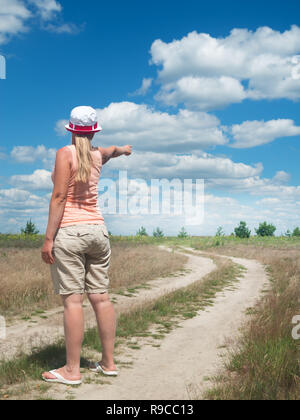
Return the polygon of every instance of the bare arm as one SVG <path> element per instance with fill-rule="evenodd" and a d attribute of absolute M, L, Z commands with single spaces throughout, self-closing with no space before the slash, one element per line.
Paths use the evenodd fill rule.
<path fill-rule="evenodd" d="M 116 146 L 111 146 L 107 148 L 98 147 L 102 155 L 104 165 L 107 162 L 112 158 L 116 158 L 120 156 L 124 155 L 128 156 L 132 154 L 132 146 L 130 145 L 120 147 Z"/>
<path fill-rule="evenodd" d="M 54 237 L 63 216 L 66 203 L 67 193 L 71 172 L 69 156 L 69 152 L 65 149 L 62 149 L 57 152 L 55 168 L 55 179 L 53 191 L 49 207 L 49 215 L 48 224 L 45 236 L 45 242 L 42 251 L 42 257 L 45 263 L 51 264 L 53 263 L 52 250 Z"/>

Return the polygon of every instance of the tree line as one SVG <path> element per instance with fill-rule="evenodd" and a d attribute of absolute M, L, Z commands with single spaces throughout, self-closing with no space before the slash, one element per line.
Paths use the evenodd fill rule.
<path fill-rule="evenodd" d="M 275 225 L 265 222 L 260 223 L 259 227 L 254 229 L 257 236 L 264 237 L 269 237 L 274 236 L 277 229 Z M 231 236 L 235 236 L 239 238 L 249 238 L 251 235 L 251 231 L 248 227 L 246 221 L 241 221 L 239 225 L 235 228 Z M 27 235 L 37 235 L 39 232 L 34 224 L 31 220 L 27 222 L 25 229 L 21 229 L 21 233 Z M 300 227 L 295 227 L 293 231 L 287 230 L 284 234 L 284 236 L 289 237 L 300 237 Z M 152 233 L 153 237 L 160 238 L 165 236 L 163 231 L 158 226 Z M 190 237 L 184 227 L 182 227 L 177 236 L 179 238 L 185 238 Z M 143 225 L 136 234 L 136 236 L 149 236 L 145 227 Z M 226 236 L 222 226 L 218 227 L 218 228 L 215 236 L 219 237 Z"/>

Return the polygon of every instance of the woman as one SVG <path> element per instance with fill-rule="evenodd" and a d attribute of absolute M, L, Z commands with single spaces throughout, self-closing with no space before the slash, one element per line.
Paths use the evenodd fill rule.
<path fill-rule="evenodd" d="M 111 252 L 108 232 L 98 205 L 98 193 L 97 188 L 102 166 L 111 159 L 124 155 L 132 155 L 132 146 L 100 148 L 91 147 L 91 142 L 95 133 L 102 130 L 98 125 L 96 111 L 90 107 L 76 107 L 71 114 L 70 122 L 65 128 L 72 133 L 72 145 L 64 147 L 57 152 L 55 167 L 52 176 L 54 187 L 49 209 L 49 218 L 44 245 L 42 249 L 42 258 L 45 263 L 49 264 L 55 293 L 61 295 L 64 307 L 64 320 L 67 360 L 66 366 L 56 370 L 43 373 L 43 379 L 48 382 L 57 382 L 72 385 L 77 385 L 81 383 L 80 365 L 80 355 L 84 332 L 83 310 L 82 306 L 84 293 L 87 294 L 95 313 L 103 349 L 102 360 L 93 367 L 93 371 L 103 373 L 110 376 L 114 376 L 118 374 L 113 358 L 116 324 L 114 309 L 108 295 L 108 271 Z"/>

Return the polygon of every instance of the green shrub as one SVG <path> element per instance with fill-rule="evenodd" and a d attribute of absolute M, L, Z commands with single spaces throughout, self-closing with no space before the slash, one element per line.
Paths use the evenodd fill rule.
<path fill-rule="evenodd" d="M 156 238 L 160 238 L 164 237 L 164 234 L 162 230 L 161 230 L 158 226 L 154 232 L 153 231 L 153 236 Z"/>
<path fill-rule="evenodd" d="M 27 222 L 25 229 L 21 229 L 21 233 L 27 235 L 37 235 L 39 232 L 36 228 L 35 224 L 31 220 Z"/>
<path fill-rule="evenodd" d="M 233 231 L 235 231 L 235 235 L 240 238 L 249 238 L 251 234 L 251 232 L 248 228 L 245 221 L 241 221 L 239 226 Z"/>
<path fill-rule="evenodd" d="M 300 237 L 300 231 L 299 227 L 296 227 L 293 232 L 292 236 Z"/>
<path fill-rule="evenodd" d="M 137 236 L 148 236 L 147 231 L 146 233 L 146 228 L 142 226 L 137 233 Z"/>
<path fill-rule="evenodd" d="M 215 236 L 218 237 L 224 237 L 225 235 L 225 233 L 222 226 L 218 227 L 218 228 Z"/>
<path fill-rule="evenodd" d="M 276 232 L 276 227 L 273 225 L 266 222 L 260 224 L 258 229 L 255 229 L 257 236 L 263 236 L 261 237 L 270 236 L 274 236 L 275 230 Z"/>
<path fill-rule="evenodd" d="M 186 231 L 184 227 L 183 226 L 178 235 L 178 238 L 183 238 L 181 239 L 186 238 L 188 237 L 188 233 Z"/>

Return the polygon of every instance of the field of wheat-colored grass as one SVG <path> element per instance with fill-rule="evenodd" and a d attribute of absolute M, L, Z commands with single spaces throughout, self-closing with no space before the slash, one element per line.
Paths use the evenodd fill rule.
<path fill-rule="evenodd" d="M 226 400 L 300 400 L 300 340 L 293 339 L 292 334 L 293 325 L 292 320 L 295 315 L 300 315 L 300 252 L 296 247 L 260 246 L 238 244 L 234 246 L 223 247 L 218 253 L 245 258 L 256 259 L 265 264 L 270 275 L 270 286 L 263 294 L 259 302 L 250 312 L 251 318 L 243 327 L 243 335 L 236 348 L 230 355 L 225 375 L 217 378 L 215 387 L 207 394 L 208 399 Z"/>
<path fill-rule="evenodd" d="M 238 257 L 256 259 L 265 265 L 270 275 L 270 286 L 264 291 L 259 302 L 249 313 L 250 317 L 243 327 L 243 335 L 229 358 L 224 376 L 216 378 L 215 386 L 207 395 L 208 399 L 275 400 L 300 398 L 300 341 L 292 339 L 293 317 L 300 314 L 300 237 L 252 237 L 248 239 L 241 239 L 233 237 L 205 237 L 169 238 L 133 237 L 111 237 L 113 253 L 110 274 L 112 291 L 143 284 L 156 278 L 171 274 L 183 269 L 187 257 L 165 251 L 156 246 L 162 244 L 174 247 L 186 246 L 199 250 L 208 250 L 213 254 L 223 254 Z M 0 235 L 0 313 L 5 316 L 16 315 L 29 316 L 34 310 L 51 308 L 60 304 L 60 299 L 53 294 L 49 267 L 41 261 L 40 252 L 44 237 L 28 238 L 17 235 L 15 237 Z"/>
<path fill-rule="evenodd" d="M 0 312 L 4 317 L 17 315 L 28 316 L 33 312 L 40 309 L 45 310 L 61 305 L 61 299 L 53 294 L 50 267 L 41 260 L 41 248 L 11 248 L 0 248 Z M 162 250 L 152 245 L 132 243 L 127 241 L 119 242 L 113 240 L 111 264 L 109 274 L 111 291 L 123 288 L 143 284 L 156 278 L 166 276 L 175 273 L 184 267 L 187 257 Z"/>

